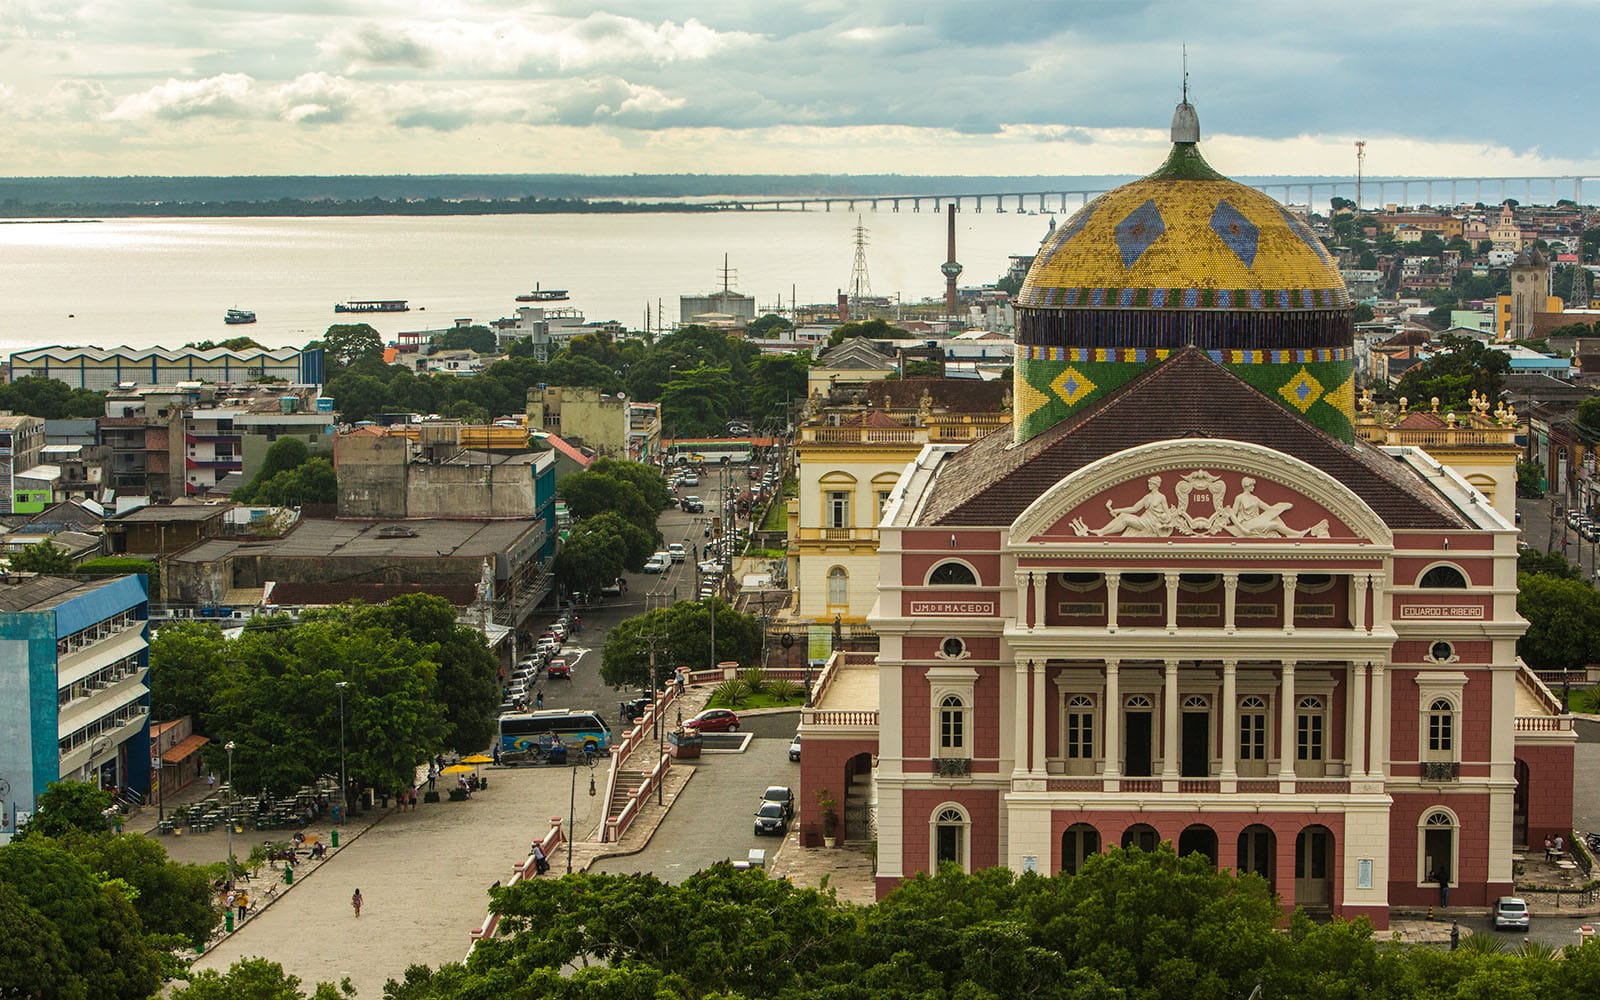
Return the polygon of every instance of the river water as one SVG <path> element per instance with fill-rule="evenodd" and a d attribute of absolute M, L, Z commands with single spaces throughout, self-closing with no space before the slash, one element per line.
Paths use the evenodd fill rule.
<path fill-rule="evenodd" d="M 336 321 L 368 321 L 388 339 L 402 331 L 443 327 L 459 316 L 482 323 L 515 313 L 515 296 L 535 286 L 565 288 L 589 320 L 617 320 L 640 329 L 647 309 L 669 326 L 678 320 L 678 295 L 704 293 L 720 287 L 724 255 L 735 274 L 730 286 L 757 299 L 758 307 L 831 301 L 851 279 L 857 216 L 842 212 L 745 212 L 741 213 L 327 218 L 117 219 L 98 222 L 0 224 L 0 352 L 51 345 L 170 346 L 246 333 L 267 346 L 302 345 Z M 910 301 L 942 295 L 946 237 L 944 213 L 865 213 L 867 268 L 873 293 Z M 966 267 L 961 284 L 991 283 L 1005 272 L 1010 254 L 1032 254 L 1047 231 L 1048 216 L 990 212 L 957 215 L 957 257 Z M 402 297 L 412 304 L 408 314 L 334 315 L 335 301 Z M 228 328 L 221 320 L 230 306 L 256 311 L 258 323 Z"/>

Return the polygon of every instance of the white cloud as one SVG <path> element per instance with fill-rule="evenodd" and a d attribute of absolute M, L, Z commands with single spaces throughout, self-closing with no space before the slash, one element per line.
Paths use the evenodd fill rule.
<path fill-rule="evenodd" d="M 161 84 L 123 99 L 107 116 L 111 120 L 137 121 L 143 119 L 179 119 L 197 116 L 218 116 L 230 118 L 249 117 L 259 112 L 259 103 L 252 92 L 253 81 L 245 74 L 231 73 L 199 80 L 170 79 Z"/>

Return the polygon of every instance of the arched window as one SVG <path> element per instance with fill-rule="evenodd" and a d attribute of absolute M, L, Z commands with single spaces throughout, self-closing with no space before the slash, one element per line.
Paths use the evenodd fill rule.
<path fill-rule="evenodd" d="M 1145 824 L 1137 824 L 1128 828 L 1124 833 L 1121 840 L 1121 845 L 1124 849 L 1137 848 L 1142 851 L 1149 852 L 1154 852 L 1160 842 L 1159 834 L 1153 827 Z"/>
<path fill-rule="evenodd" d="M 1100 837 L 1097 829 L 1090 824 L 1078 823 L 1069 827 L 1062 835 L 1062 872 L 1073 876 L 1078 873 L 1086 859 L 1100 851 Z"/>
<path fill-rule="evenodd" d="M 1427 725 L 1428 741 L 1428 750 L 1432 753 L 1440 754 L 1446 757 L 1453 753 L 1455 742 L 1455 708 L 1447 698 L 1436 698 L 1429 706 Z"/>
<path fill-rule="evenodd" d="M 1075 695 L 1068 701 L 1067 714 L 1067 727 L 1066 756 L 1070 759 L 1088 760 L 1094 758 L 1094 700 L 1088 695 Z"/>
<path fill-rule="evenodd" d="M 1324 758 L 1325 750 L 1324 738 L 1325 734 L 1325 707 L 1322 698 L 1315 696 L 1307 696 L 1299 699 L 1297 717 L 1297 760 L 1311 763 L 1321 762 Z"/>
<path fill-rule="evenodd" d="M 946 561 L 935 567 L 930 573 L 927 579 L 928 585 L 976 585 L 978 581 L 972 569 L 963 563 L 955 561 Z"/>
<path fill-rule="evenodd" d="M 1418 581 L 1418 587 L 1428 589 L 1464 589 L 1468 586 L 1467 581 L 1460 569 L 1450 565 L 1438 565 L 1427 570 Z"/>
<path fill-rule="evenodd" d="M 965 750 L 966 708 L 960 696 L 952 694 L 944 697 L 940 705 L 940 749 L 945 756 L 965 756 L 961 751 Z"/>
<path fill-rule="evenodd" d="M 829 570 L 827 580 L 827 604 L 831 607 L 843 607 L 848 605 L 849 601 L 848 595 L 849 585 L 848 573 L 843 566 L 834 566 Z"/>
<path fill-rule="evenodd" d="M 1239 762 L 1264 761 L 1266 757 L 1267 734 L 1266 730 L 1267 718 L 1267 705 L 1262 697 L 1255 695 L 1247 695 L 1239 701 Z"/>
<path fill-rule="evenodd" d="M 931 824 L 933 860 L 935 867 L 947 862 L 955 863 L 965 870 L 969 870 L 970 840 L 970 822 L 964 810 L 955 805 L 944 805 L 935 810 Z"/>

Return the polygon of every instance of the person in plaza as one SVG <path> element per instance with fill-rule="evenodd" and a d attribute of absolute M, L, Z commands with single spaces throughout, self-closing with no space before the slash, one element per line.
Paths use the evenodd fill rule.
<path fill-rule="evenodd" d="M 359 918 L 363 903 L 363 897 L 359 888 L 356 888 L 351 898 L 351 902 L 356 918 Z"/>
<path fill-rule="evenodd" d="M 492 745 L 492 760 L 494 764 L 498 766 L 501 762 L 501 749 L 498 741 Z"/>
<path fill-rule="evenodd" d="M 250 905 L 248 893 L 244 891 L 239 891 L 236 896 L 237 912 L 237 919 L 241 922 L 246 918 Z"/>
<path fill-rule="evenodd" d="M 427 776 L 428 787 L 430 791 L 435 790 L 436 786 L 436 779 L 438 775 L 438 771 L 434 765 L 430 763 Z"/>
<path fill-rule="evenodd" d="M 1544 839 L 1543 846 L 1546 860 L 1552 860 L 1554 856 L 1554 848 L 1551 836 L 1547 834 Z"/>
<path fill-rule="evenodd" d="M 542 710 L 544 702 L 544 695 L 543 695 L 542 687 L 537 689 L 535 703 L 537 709 Z"/>
<path fill-rule="evenodd" d="M 1565 856 L 1565 841 L 1563 835 L 1557 834 L 1554 839 L 1553 844 L 1555 855 L 1558 859 Z"/>
<path fill-rule="evenodd" d="M 540 843 L 536 842 L 532 846 L 531 853 L 535 866 L 535 875 L 544 875 L 549 869 L 549 865 Z"/>
<path fill-rule="evenodd" d="M 235 907 L 237 900 L 237 893 L 230 888 L 225 895 L 225 909 L 231 910 Z"/>
<path fill-rule="evenodd" d="M 458 787 L 466 798 L 471 798 L 472 787 L 464 774 L 458 777 Z"/>
<path fill-rule="evenodd" d="M 208 790 L 215 790 L 216 780 L 215 772 L 209 772 L 207 778 Z"/>

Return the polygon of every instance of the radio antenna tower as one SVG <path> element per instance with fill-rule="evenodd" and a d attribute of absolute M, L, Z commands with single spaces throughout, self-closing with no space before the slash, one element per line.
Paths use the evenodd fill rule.
<path fill-rule="evenodd" d="M 1355 208 L 1358 214 L 1362 208 L 1362 188 L 1365 140 L 1355 140 L 1357 164 L 1357 170 Z"/>
<path fill-rule="evenodd" d="M 862 223 L 862 217 L 858 215 L 858 223 L 854 230 L 855 253 L 849 285 L 849 297 L 852 302 L 859 302 L 872 297 L 872 293 L 865 253 L 869 240 L 867 230 Z"/>

